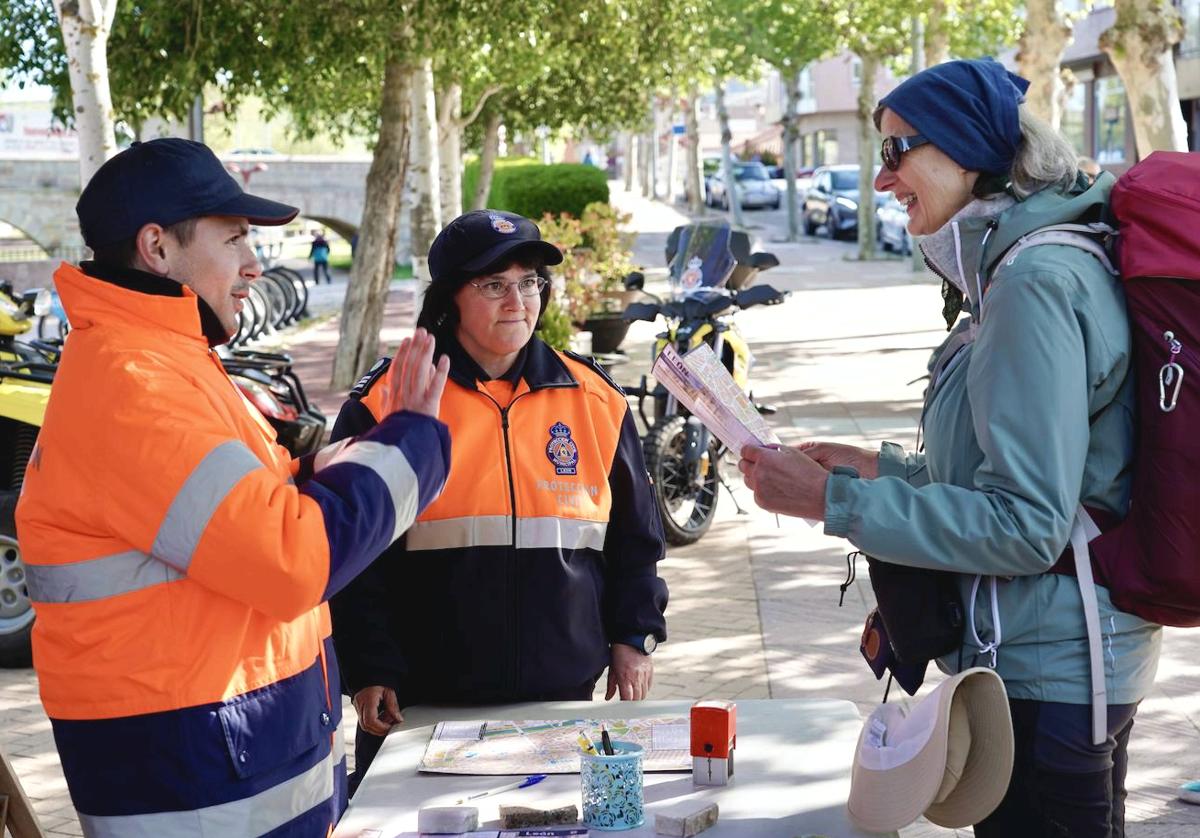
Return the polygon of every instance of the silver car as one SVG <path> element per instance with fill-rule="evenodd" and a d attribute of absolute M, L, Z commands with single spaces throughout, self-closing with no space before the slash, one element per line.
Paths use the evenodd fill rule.
<path fill-rule="evenodd" d="M 740 163 L 734 163 L 733 169 L 742 208 L 779 208 L 782 194 L 771 184 L 767 168 L 761 163 Z M 729 197 L 722 171 L 718 170 L 710 179 L 708 193 L 709 205 L 729 209 Z"/>
<path fill-rule="evenodd" d="M 884 251 L 896 251 L 906 255 L 912 253 L 912 245 L 911 238 L 907 230 L 908 214 L 905 208 L 893 195 L 889 194 L 887 198 L 876 210 L 877 234 L 877 239 Z"/>

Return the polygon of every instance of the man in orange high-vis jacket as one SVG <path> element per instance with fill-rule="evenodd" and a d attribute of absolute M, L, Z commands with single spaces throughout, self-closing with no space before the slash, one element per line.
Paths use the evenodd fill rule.
<path fill-rule="evenodd" d="M 32 647 L 42 698 L 85 836 L 311 836 L 327 834 L 345 806 L 345 759 L 339 732 L 339 683 L 326 600 L 399 536 L 441 491 L 448 470 L 450 437 L 436 416 L 447 369 L 431 365 L 433 339 L 421 330 L 402 347 L 403 369 L 388 378 L 384 419 L 370 433 L 293 462 L 265 421 L 230 382 L 212 348 L 233 334 L 249 285 L 261 272 L 246 239 L 248 224 L 285 224 L 297 210 L 243 193 L 207 146 L 167 138 L 134 145 L 103 165 L 82 193 L 76 210 L 95 261 L 59 267 L 55 281 L 72 325 L 16 513 L 30 595 L 37 612 Z"/>

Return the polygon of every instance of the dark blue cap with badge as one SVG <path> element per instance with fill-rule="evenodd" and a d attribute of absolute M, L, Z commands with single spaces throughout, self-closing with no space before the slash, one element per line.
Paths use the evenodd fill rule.
<path fill-rule="evenodd" d="M 245 193 L 210 149 L 202 143 L 178 138 L 162 138 L 133 144 L 103 164 L 83 190 L 76 208 L 85 244 L 94 249 L 132 238 L 146 224 L 155 223 L 165 227 L 188 219 L 209 216 L 246 217 L 251 224 L 269 226 L 286 224 L 298 214 L 298 208 Z"/>
<path fill-rule="evenodd" d="M 468 212 L 451 221 L 436 237 L 428 252 L 428 262 L 432 283 L 453 282 L 460 285 L 485 269 L 498 264 L 505 256 L 517 257 L 521 251 L 537 253 L 546 265 L 556 265 L 563 261 L 562 253 L 556 246 L 543 240 L 536 224 L 525 217 L 509 212 L 485 209 Z"/>

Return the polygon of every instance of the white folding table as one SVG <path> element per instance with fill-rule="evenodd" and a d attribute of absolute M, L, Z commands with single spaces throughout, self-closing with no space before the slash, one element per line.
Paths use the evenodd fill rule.
<path fill-rule="evenodd" d="M 641 828 L 612 833 L 590 830 L 593 838 L 609 834 L 615 837 L 654 836 L 654 813 L 676 811 L 700 800 L 719 803 L 719 824 L 701 834 L 709 838 L 793 838 L 810 835 L 843 838 L 868 835 L 852 826 L 845 812 L 853 754 L 861 728 L 861 717 L 852 702 L 837 700 L 785 699 L 737 701 L 737 743 L 734 780 L 726 787 L 694 787 L 690 773 L 647 773 L 644 778 L 646 818 Z M 390 732 L 334 834 L 334 838 L 358 838 L 362 835 L 390 838 L 402 832 L 416 832 L 419 807 L 452 804 L 458 799 L 518 777 L 420 773 L 417 769 L 436 722 L 447 720 L 504 720 L 632 718 L 688 714 L 692 701 L 645 701 L 641 702 L 553 702 L 483 707 L 411 707 L 404 711 L 405 721 Z M 579 774 L 552 775 L 536 786 L 479 799 L 481 829 L 500 829 L 498 805 L 509 804 L 548 808 L 581 803 Z"/>

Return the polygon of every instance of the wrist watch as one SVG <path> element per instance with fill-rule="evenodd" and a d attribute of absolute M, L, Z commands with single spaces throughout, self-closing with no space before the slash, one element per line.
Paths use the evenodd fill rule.
<path fill-rule="evenodd" d="M 651 632 L 643 636 L 642 635 L 629 637 L 616 641 L 625 645 L 631 646 L 644 655 L 649 655 L 653 653 L 658 645 L 658 641 Z"/>

